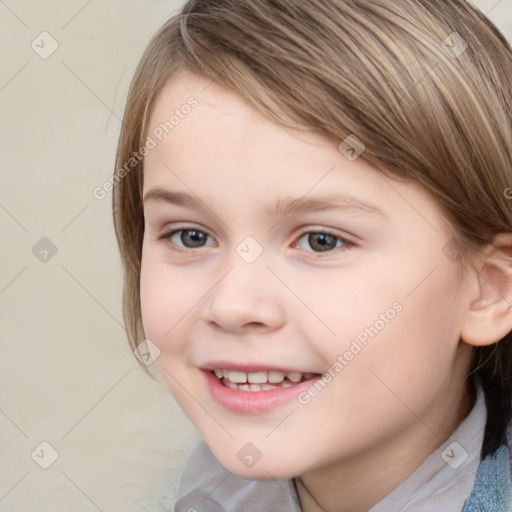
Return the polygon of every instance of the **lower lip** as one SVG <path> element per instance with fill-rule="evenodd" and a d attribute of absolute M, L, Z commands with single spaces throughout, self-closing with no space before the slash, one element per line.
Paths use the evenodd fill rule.
<path fill-rule="evenodd" d="M 286 388 L 278 388 L 274 390 L 258 391 L 254 392 L 233 390 L 222 385 L 219 379 L 210 371 L 203 371 L 207 380 L 207 384 L 212 398 L 223 407 L 234 412 L 248 414 L 256 414 L 272 410 L 297 398 L 300 393 L 306 390 L 322 377 L 317 375 L 313 378 Z"/>

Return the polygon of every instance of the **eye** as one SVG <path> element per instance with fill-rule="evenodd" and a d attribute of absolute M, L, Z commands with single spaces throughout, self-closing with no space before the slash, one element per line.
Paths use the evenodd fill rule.
<path fill-rule="evenodd" d="M 313 232 L 305 233 L 297 240 L 297 247 L 312 252 L 327 252 L 340 247 L 347 246 L 351 246 L 350 242 L 344 240 L 331 233 L 320 231 L 322 232 Z"/>
<path fill-rule="evenodd" d="M 198 248 L 209 245 L 216 245 L 212 238 L 202 231 L 195 229 L 183 229 L 181 230 L 174 231 L 163 237 L 166 238 L 176 246 L 191 249 Z"/>

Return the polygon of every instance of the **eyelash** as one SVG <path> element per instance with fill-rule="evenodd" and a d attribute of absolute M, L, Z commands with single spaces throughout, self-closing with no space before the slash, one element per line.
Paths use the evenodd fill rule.
<path fill-rule="evenodd" d="M 306 235 L 316 235 L 320 234 L 329 236 L 335 238 L 337 242 L 341 242 L 342 246 L 325 251 L 306 251 L 314 254 L 331 253 L 337 249 L 346 250 L 355 246 L 355 244 L 331 231 L 327 229 L 319 229 L 317 230 L 305 229 L 300 231 L 293 245 L 294 248 L 299 248 L 298 245 L 301 239 Z M 192 227 L 184 227 L 179 229 L 174 229 L 160 236 L 158 240 L 165 240 L 171 244 L 174 251 L 181 253 L 185 253 L 194 250 L 194 248 L 180 246 L 171 241 L 171 238 L 178 233 L 189 231 L 196 231 L 205 235 L 209 238 L 214 239 L 203 230 Z M 205 246 L 200 246 L 199 250 Z"/>

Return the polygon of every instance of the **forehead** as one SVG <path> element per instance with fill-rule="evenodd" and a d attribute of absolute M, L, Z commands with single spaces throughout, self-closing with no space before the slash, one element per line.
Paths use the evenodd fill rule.
<path fill-rule="evenodd" d="M 293 130 L 274 123 L 239 96 L 207 78 L 181 71 L 171 77 L 157 96 L 150 118 L 148 134 L 161 133 L 161 139 L 145 158 L 144 194 L 154 187 L 196 196 L 211 205 L 222 206 L 228 203 L 241 208 L 249 208 L 252 202 L 257 202 L 262 212 L 279 211 L 279 204 L 316 197 L 339 194 L 367 205 L 371 205 L 391 217 L 415 216 L 441 228 L 440 211 L 432 197 L 420 185 L 395 182 L 384 176 L 362 158 L 351 161 L 344 156 L 332 140 L 312 130 Z"/>
<path fill-rule="evenodd" d="M 186 72 L 180 72 L 171 77 L 157 96 L 148 124 L 148 134 L 156 140 L 156 146 L 145 158 L 145 178 L 152 179 L 155 169 L 170 166 L 176 173 L 180 171 L 203 175 L 211 180 L 216 176 L 234 185 L 244 185 L 250 180 L 259 184 L 270 183 L 280 186 L 298 184 L 302 178 L 312 186 L 334 167 L 349 164 L 347 160 L 341 163 L 337 145 L 322 135 L 311 130 L 293 130 L 274 123 L 258 111 L 244 99 L 209 79 Z M 376 172 L 361 159 L 351 166 L 354 176 L 363 168 L 369 172 Z"/>
<path fill-rule="evenodd" d="M 172 125 L 168 133 L 163 134 L 164 139 L 157 149 L 174 148 L 176 154 L 182 147 L 182 142 L 187 141 L 187 150 L 193 145 L 195 149 L 201 149 L 225 153 L 229 147 L 233 156 L 235 149 L 244 152 L 244 158 L 261 158 L 266 154 L 262 149 L 271 150 L 275 154 L 288 152 L 304 151 L 325 148 L 327 139 L 308 128 L 303 131 L 288 129 L 271 121 L 236 93 L 230 91 L 213 80 L 181 70 L 169 79 L 157 96 L 149 121 L 149 131 L 157 129 L 170 120 Z M 187 107 L 190 102 L 196 105 L 192 108 Z M 195 146 L 192 137 L 196 140 Z"/>

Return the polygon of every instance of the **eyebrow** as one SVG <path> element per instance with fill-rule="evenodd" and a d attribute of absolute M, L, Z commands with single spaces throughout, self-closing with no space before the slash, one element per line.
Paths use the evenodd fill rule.
<path fill-rule="evenodd" d="M 363 213 L 387 217 L 386 213 L 373 204 L 345 193 L 332 193 L 324 195 L 296 198 L 283 198 L 279 200 L 273 206 L 265 208 L 265 212 L 270 216 L 283 217 L 294 212 L 317 212 L 329 210 L 337 210 L 346 211 L 355 210 Z M 202 201 L 197 197 L 187 193 L 167 190 L 159 187 L 153 187 L 144 194 L 143 203 L 156 202 L 163 202 L 179 206 L 203 209 L 207 209 Z"/>
<path fill-rule="evenodd" d="M 163 202 L 179 206 L 200 208 L 204 208 L 202 202 L 196 197 L 187 193 L 170 191 L 159 187 L 153 187 L 144 194 L 143 201 L 144 203 L 153 202 Z"/>
<path fill-rule="evenodd" d="M 287 215 L 294 212 L 317 212 L 329 210 L 338 210 L 342 211 L 357 210 L 362 213 L 377 215 L 388 216 L 379 208 L 373 204 L 345 193 L 329 193 L 331 194 L 298 198 L 285 198 L 278 201 L 275 206 L 268 210 L 268 213 L 279 217 Z"/>

